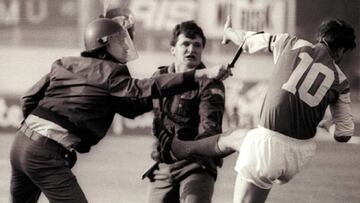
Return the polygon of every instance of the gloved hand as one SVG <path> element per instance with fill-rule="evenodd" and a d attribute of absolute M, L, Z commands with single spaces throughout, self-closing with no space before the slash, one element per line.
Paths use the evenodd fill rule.
<path fill-rule="evenodd" d="M 90 146 L 88 143 L 84 142 L 80 142 L 80 144 L 79 142 L 75 148 L 76 151 L 80 153 L 85 153 L 89 152 L 91 147 Z"/>

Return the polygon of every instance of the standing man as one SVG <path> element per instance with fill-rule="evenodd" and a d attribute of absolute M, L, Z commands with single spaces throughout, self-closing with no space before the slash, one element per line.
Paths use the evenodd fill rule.
<path fill-rule="evenodd" d="M 213 159 L 206 157 L 191 157 L 185 160 L 177 160 L 172 157 L 170 153 L 170 145 L 165 144 L 167 139 L 174 136 L 184 140 L 196 140 L 215 135 L 222 132 L 222 119 L 224 111 L 225 97 L 224 98 L 225 90 L 223 83 L 219 81 L 210 79 L 204 79 L 199 82 L 199 88 L 194 90 L 156 101 L 153 131 L 158 140 L 155 145 L 152 157 L 157 163 L 145 174 L 150 180 L 148 203 L 210 203 L 213 193 L 214 185 L 217 174 L 217 166 L 221 164 L 221 159 Z M 201 28 L 193 21 L 186 21 L 175 26 L 170 43 L 171 47 L 170 50 L 175 59 L 173 63 L 168 66 L 160 67 L 158 71 L 155 75 L 161 75 L 165 73 L 184 73 L 195 70 L 202 70 L 206 69 L 201 60 L 203 51 L 206 43 L 206 39 Z"/>
<path fill-rule="evenodd" d="M 15 137 L 11 150 L 10 157 L 12 170 L 11 183 L 11 195 L 13 203 L 37 202 L 39 196 L 42 191 L 51 203 L 62 202 L 82 203 L 88 202 L 71 169 L 76 161 L 76 151 L 82 153 L 89 152 L 91 147 L 99 142 L 105 135 L 109 128 L 116 113 L 128 118 L 133 118 L 152 109 L 151 99 L 165 96 L 169 96 L 193 89 L 198 87 L 197 81 L 204 77 L 222 77 L 226 72 L 220 65 L 212 69 L 196 70 L 179 74 L 168 74 L 148 79 L 141 80 L 132 78 L 125 64 L 138 56 L 126 29 L 111 19 L 101 18 L 93 21 L 86 28 L 84 37 L 86 50 L 78 57 L 66 57 L 56 60 L 52 65 L 51 71 L 26 92 L 21 101 L 23 113 L 25 118 Z"/>
<path fill-rule="evenodd" d="M 334 137 L 337 142 L 347 142 L 353 135 L 354 125 L 350 108 L 350 90 L 348 80 L 337 64 L 345 57 L 345 54 L 356 47 L 354 29 L 344 21 L 336 19 L 324 21 L 319 27 L 316 44 L 285 34 L 271 35 L 267 33 L 248 37 L 254 32 L 234 31 L 231 27 L 230 17 L 225 26 L 225 37 L 238 45 L 245 41 L 243 49 L 250 53 L 267 50 L 273 53 L 275 65 L 273 74 L 269 83 L 269 87 L 261 111 L 259 127 L 252 130 L 244 137 L 239 130 L 227 135 L 220 135 L 213 139 L 201 140 L 193 142 L 186 142 L 175 139 L 172 146 L 172 152 L 178 158 L 182 158 L 192 153 L 213 156 L 224 156 L 234 151 L 239 151 L 239 156 L 235 168 L 238 173 L 234 193 L 234 202 L 250 202 L 257 203 L 265 201 L 274 183 L 279 184 L 287 183 L 299 172 L 300 168 L 310 160 L 315 154 L 316 144 L 312 138 L 316 135 L 316 129 L 329 105 L 335 126 Z"/>

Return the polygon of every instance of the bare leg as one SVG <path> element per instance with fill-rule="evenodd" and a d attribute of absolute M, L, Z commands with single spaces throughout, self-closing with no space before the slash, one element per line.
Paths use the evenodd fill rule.
<path fill-rule="evenodd" d="M 259 187 L 258 187 L 250 182 L 244 180 L 238 176 L 235 183 L 233 203 L 264 203 L 270 191 L 270 189 L 263 189 Z"/>
<path fill-rule="evenodd" d="M 218 142 L 218 146 L 219 150 L 224 152 L 232 150 L 233 151 L 239 151 L 241 145 L 245 137 L 248 130 L 244 129 L 236 129 L 222 134 L 219 138 Z"/>
<path fill-rule="evenodd" d="M 193 141 L 184 141 L 180 140 L 176 137 L 173 138 L 171 148 L 174 156 L 179 159 L 183 159 L 188 157 L 192 155 L 202 155 L 212 157 L 226 157 L 234 152 L 239 150 L 245 136 L 248 130 L 240 129 L 233 130 L 227 131 L 221 134 Z"/>

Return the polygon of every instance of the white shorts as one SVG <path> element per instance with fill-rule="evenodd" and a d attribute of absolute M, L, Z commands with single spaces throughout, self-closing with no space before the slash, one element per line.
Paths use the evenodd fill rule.
<path fill-rule="evenodd" d="M 289 137 L 282 134 L 262 127 L 259 127 L 248 132 L 239 150 L 239 155 L 234 169 L 238 172 L 238 177 L 242 178 L 243 180 L 248 181 L 263 189 L 270 189 L 273 183 L 282 184 L 287 182 L 293 178 L 299 171 L 300 167 L 307 163 L 315 153 L 316 149 L 316 142 L 312 139 L 304 140 L 300 140 Z"/>

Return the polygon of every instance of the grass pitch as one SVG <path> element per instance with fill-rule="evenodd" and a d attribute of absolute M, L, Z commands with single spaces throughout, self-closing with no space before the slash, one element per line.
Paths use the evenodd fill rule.
<path fill-rule="evenodd" d="M 79 155 L 77 163 L 73 170 L 90 202 L 93 203 L 145 203 L 148 180 L 141 180 L 141 175 L 152 163 L 150 155 L 152 140 L 152 136 L 126 136 L 122 135 L 117 137 L 113 136 L 108 136 L 100 143 L 92 149 L 90 153 Z M 298 203 L 355 203 L 360 201 L 360 155 L 360 149 L 359 144 L 340 144 L 329 141 L 319 141 L 316 155 L 311 161 L 290 183 L 281 186 L 275 185 L 268 198 L 268 203 L 283 203 L 287 202 Z M 236 174 L 233 169 L 238 154 L 234 154 L 224 159 L 224 165 L 219 171 L 219 176 L 217 181 L 213 198 L 213 203 L 221 203 L 232 202 L 233 187 Z M 9 188 L 10 174 L 9 151 L 13 134 L 0 134 L 0 202 L 9 202 Z M 48 202 L 43 196 L 39 202 Z"/>

